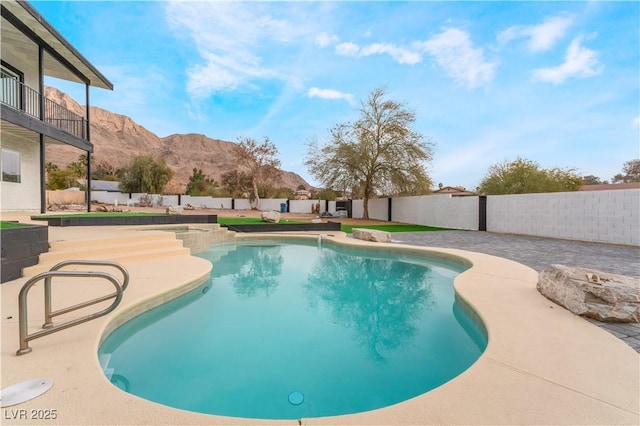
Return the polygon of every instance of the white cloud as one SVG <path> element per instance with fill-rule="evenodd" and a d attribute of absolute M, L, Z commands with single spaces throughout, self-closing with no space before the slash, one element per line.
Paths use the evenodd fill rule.
<path fill-rule="evenodd" d="M 581 46 L 582 37 L 577 37 L 572 41 L 567 50 L 565 57 L 565 62 L 556 67 L 544 68 L 537 69 L 533 71 L 535 77 L 539 80 L 559 84 L 572 77 L 580 77 L 584 78 L 593 76 L 598 74 L 602 71 L 602 67 L 598 61 L 596 51 Z"/>
<path fill-rule="evenodd" d="M 501 44 L 505 44 L 517 38 L 528 38 L 527 46 L 530 51 L 535 52 L 547 51 L 555 45 L 565 34 L 567 30 L 573 23 L 573 18 L 566 16 L 554 16 L 546 19 L 540 24 L 533 26 L 514 26 L 510 27 L 498 34 L 497 39 Z"/>
<path fill-rule="evenodd" d="M 360 51 L 360 56 L 366 56 L 378 54 L 387 54 L 393 58 L 397 62 L 401 64 L 415 64 L 420 62 L 422 58 L 420 53 L 390 44 L 384 43 L 375 43 L 363 47 Z"/>
<path fill-rule="evenodd" d="M 193 45 L 198 52 L 200 63 L 187 69 L 187 90 L 192 99 L 202 99 L 222 90 L 232 90 L 242 86 L 251 86 L 255 79 L 275 78 L 287 81 L 291 80 L 289 68 L 278 62 L 269 63 L 263 55 L 269 45 L 284 49 L 302 40 L 313 40 L 312 35 L 319 33 L 315 24 L 309 25 L 310 20 L 304 14 L 312 15 L 314 11 L 295 6 L 256 2 L 193 2 L 171 1 L 166 3 L 165 10 L 166 19 L 171 29 L 177 37 L 183 38 Z M 330 42 L 334 39 L 327 34 L 323 42 Z"/>
<path fill-rule="evenodd" d="M 339 55 L 346 56 L 356 56 L 360 50 L 359 46 L 353 43 L 349 42 L 339 43 L 335 48 L 335 52 Z"/>
<path fill-rule="evenodd" d="M 414 43 L 415 47 L 430 54 L 436 59 L 437 63 L 445 69 L 455 81 L 462 84 L 466 84 L 470 88 L 477 87 L 492 81 L 495 75 L 496 63 L 487 62 L 484 58 L 484 51 L 480 48 L 474 48 L 468 33 L 459 29 L 449 28 L 427 40 L 428 41 Z"/>
<path fill-rule="evenodd" d="M 382 54 L 386 54 L 392 57 L 397 62 L 401 64 L 415 64 L 421 62 L 422 58 L 419 52 L 414 51 L 388 43 L 375 43 L 367 45 L 361 47 L 354 43 L 348 42 L 337 44 L 335 50 L 336 54 L 344 56 L 352 56 L 363 57 Z"/>
<path fill-rule="evenodd" d="M 639 114 L 632 122 L 632 126 L 636 128 L 640 128 L 640 116 Z"/>
<path fill-rule="evenodd" d="M 457 82 L 466 84 L 470 88 L 477 87 L 489 82 L 494 78 L 496 64 L 485 61 L 483 49 L 474 48 L 468 34 L 460 29 L 448 29 L 425 41 L 415 42 L 408 48 L 388 43 L 374 43 L 362 46 L 349 42 L 339 43 L 335 48 L 336 54 L 344 56 L 363 57 L 382 54 L 388 54 L 396 63 L 413 65 L 422 62 L 422 54 L 427 53 L 433 56 L 436 60 L 452 77 Z"/>
<path fill-rule="evenodd" d="M 315 39 L 315 44 L 323 48 L 327 47 L 336 43 L 339 41 L 339 37 L 334 34 L 328 34 L 325 32 L 320 33 Z"/>
<path fill-rule="evenodd" d="M 352 104 L 354 100 L 354 95 L 346 93 L 331 89 L 320 89 L 315 87 L 311 87 L 308 92 L 308 97 L 312 98 L 315 97 L 323 99 L 336 100 L 345 100 L 351 104 Z"/>

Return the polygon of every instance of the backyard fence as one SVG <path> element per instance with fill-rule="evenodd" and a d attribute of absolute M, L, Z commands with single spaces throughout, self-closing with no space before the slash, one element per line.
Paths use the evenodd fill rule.
<path fill-rule="evenodd" d="M 485 231 L 640 246 L 640 188 L 629 189 L 510 195 L 456 197 L 447 194 L 369 199 L 369 218 L 379 220 L 465 230 Z M 139 205 L 142 200 L 157 206 L 184 205 L 189 204 L 196 208 L 207 208 L 245 210 L 250 209 L 249 199 L 242 199 L 144 194 L 131 194 L 97 191 L 91 191 L 92 201 L 122 205 Z M 335 201 L 315 200 L 261 199 L 258 208 L 263 211 L 272 210 L 296 213 L 311 213 L 315 205 L 320 204 L 319 212 L 344 213 Z M 61 203 L 66 198 L 78 198 L 77 204 L 83 203 L 85 195 L 83 191 L 46 191 L 49 203 Z M 353 200 L 350 207 L 353 217 L 363 217 L 363 200 Z"/>

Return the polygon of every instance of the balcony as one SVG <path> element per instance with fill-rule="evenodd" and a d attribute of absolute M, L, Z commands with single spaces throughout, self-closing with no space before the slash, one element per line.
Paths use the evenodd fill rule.
<path fill-rule="evenodd" d="M 87 140 L 87 121 L 84 117 L 80 116 L 47 98 L 43 96 L 37 91 L 27 86 L 15 78 L 8 78 L 4 76 L 1 79 L 1 92 L 0 103 L 46 123 L 56 128 L 66 132 L 83 140 Z M 44 101 L 44 117 L 40 118 L 40 109 L 41 101 Z"/>

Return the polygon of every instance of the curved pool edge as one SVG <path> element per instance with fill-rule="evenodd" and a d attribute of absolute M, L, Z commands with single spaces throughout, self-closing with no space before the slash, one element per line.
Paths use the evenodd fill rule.
<path fill-rule="evenodd" d="M 104 324 L 99 333 L 99 338 L 96 342 L 96 354 L 100 345 L 119 327 L 146 312 L 171 301 L 193 290 L 209 281 L 211 268 L 206 273 L 192 280 L 175 287 L 159 293 L 152 294 L 147 297 L 129 304 L 121 308 L 109 321 Z"/>
<path fill-rule="evenodd" d="M 467 260 L 474 266 L 455 278 L 456 293 L 482 318 L 489 334 L 489 344 L 480 359 L 461 375 L 442 386 L 405 402 L 368 412 L 334 417 L 302 419 L 302 424 L 587 424 L 638 424 L 640 419 L 638 404 L 638 354 L 616 338 L 547 300 L 535 290 L 537 275 L 531 268 L 501 258 L 459 250 L 362 242 L 344 239 L 343 244 L 365 244 L 382 249 L 403 247 L 412 252 L 437 253 Z M 54 408 L 60 413 L 55 421 L 43 420 L 41 424 L 296 424 L 299 422 L 232 418 L 188 412 L 160 405 L 123 392 L 108 382 L 96 360 L 97 346 L 111 323 L 125 313 L 119 309 L 112 315 L 33 342 L 34 352 L 24 357 L 15 357 L 16 325 L 3 317 L 2 357 L 3 361 L 2 382 L 6 384 L 34 377 L 51 377 L 55 383 L 54 388 L 41 397 L 12 408 L 29 409 Z M 197 264 L 192 256 L 171 261 L 148 262 L 131 267 L 132 278 L 148 283 L 139 293 L 129 295 L 125 309 L 144 304 L 145 300 L 158 299 L 160 292 L 153 284 L 153 280 L 166 280 L 164 291 L 184 287 L 192 275 L 178 269 Z M 2 284 L 3 312 L 14 286 Z M 3 424 L 25 424 L 19 420 L 4 420 Z"/>

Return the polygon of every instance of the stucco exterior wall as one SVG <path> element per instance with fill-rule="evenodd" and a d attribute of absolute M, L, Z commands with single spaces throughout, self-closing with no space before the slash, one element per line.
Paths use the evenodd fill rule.
<path fill-rule="evenodd" d="M 30 57 L 25 57 L 24 54 L 20 55 L 14 55 L 11 49 L 4 49 L 2 55 L 2 59 L 12 67 L 23 73 L 24 84 L 37 91 L 39 91 L 38 64 L 38 59 L 37 50 L 35 50 L 36 54 Z"/>
<path fill-rule="evenodd" d="M 14 151 L 20 153 L 21 183 L 5 182 L 3 180 L 0 184 L 1 192 L 1 201 L 0 210 L 5 211 L 40 211 L 40 177 L 39 167 L 40 161 L 39 142 L 36 140 L 30 141 L 23 139 L 19 139 L 4 135 L 1 144 L 2 148 Z"/>
<path fill-rule="evenodd" d="M 47 190 L 46 195 L 47 205 L 58 204 L 62 205 L 79 204 L 85 204 L 86 195 L 85 191 L 69 190 Z M 113 203 L 113 198 L 110 202 Z"/>
<path fill-rule="evenodd" d="M 510 233 L 577 240 L 634 245 L 640 245 L 640 189 L 628 189 L 626 190 L 591 191 L 495 196 L 487 196 L 487 230 L 493 232 Z"/>

